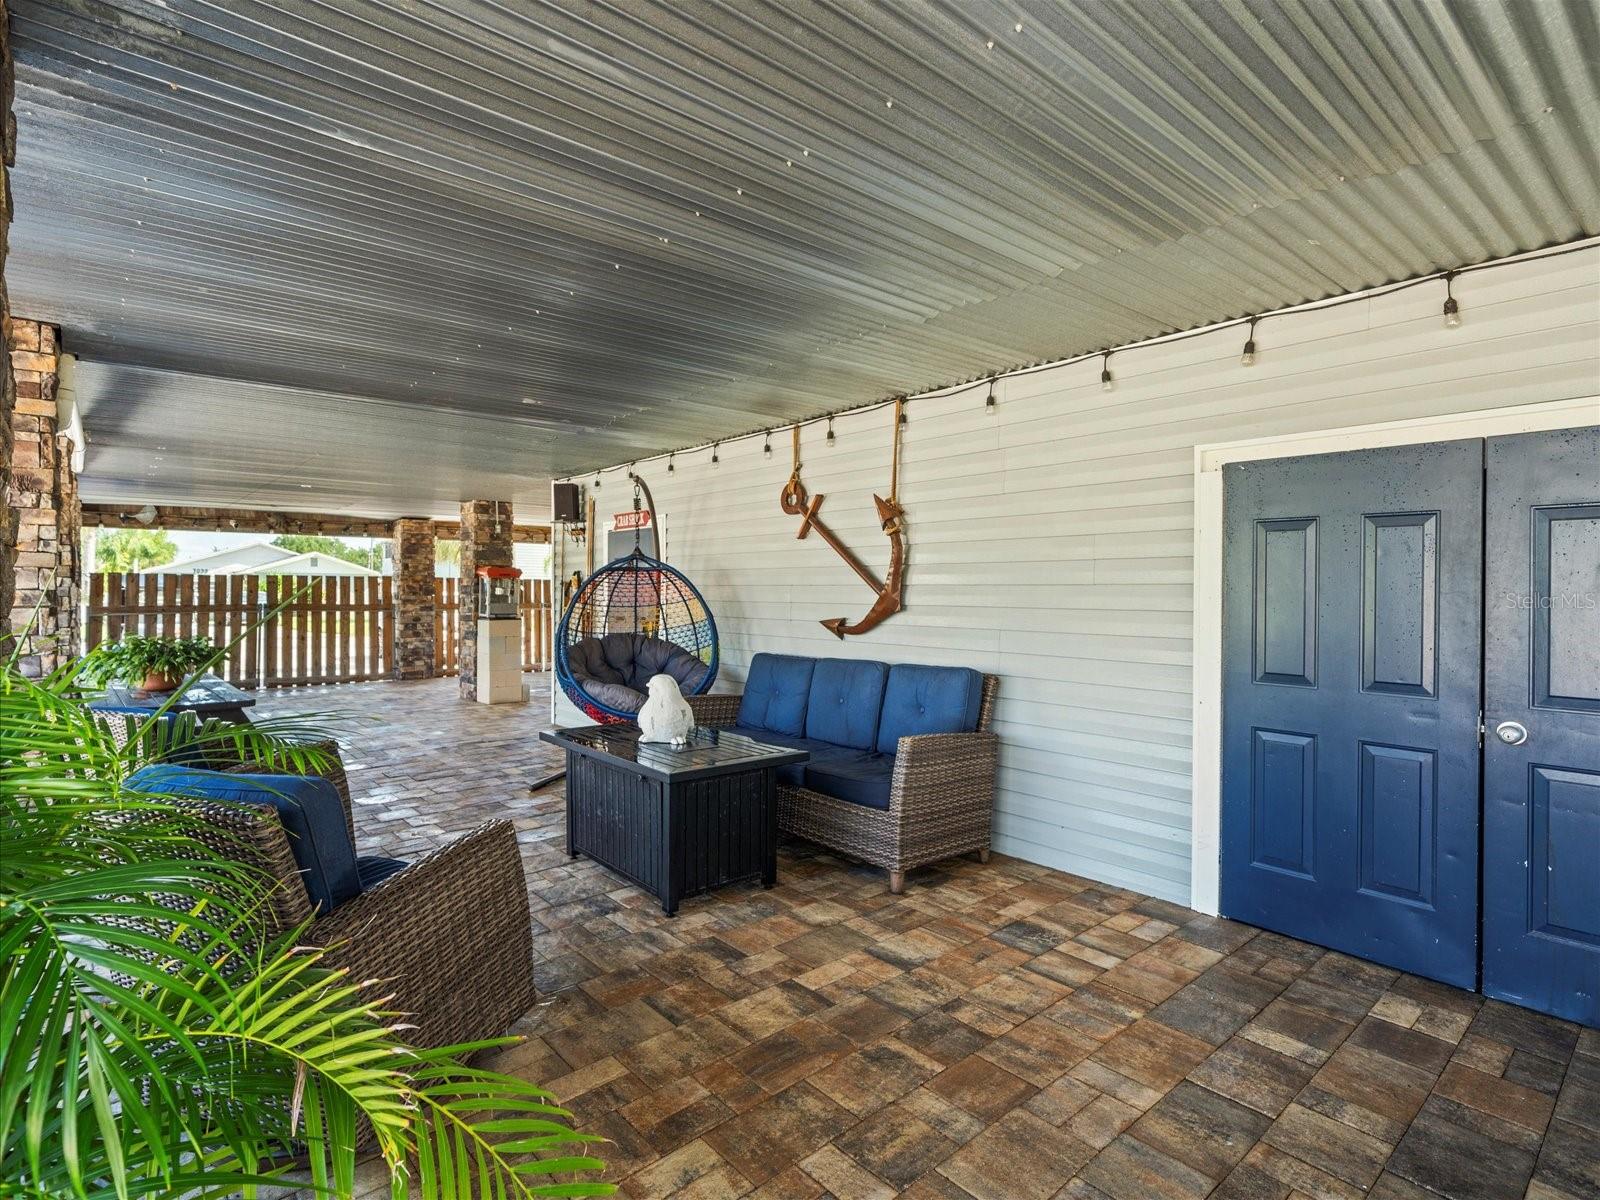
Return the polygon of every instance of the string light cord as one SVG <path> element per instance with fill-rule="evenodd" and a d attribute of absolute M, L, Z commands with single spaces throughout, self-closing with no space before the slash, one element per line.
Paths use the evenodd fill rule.
<path fill-rule="evenodd" d="M 992 381 L 1024 377 L 1100 359 L 1108 366 L 1108 357 L 1134 350 L 1167 346 L 1225 331 L 1251 328 L 1260 321 L 1334 309 L 1350 304 L 1371 301 L 1431 283 L 1447 281 L 1447 290 L 1460 277 L 1483 271 L 1557 258 L 1578 253 L 1600 251 L 1600 239 L 1588 238 L 1577 244 L 1545 249 L 1448 270 L 1440 270 L 1355 293 L 1294 304 L 1120 345 L 1037 362 L 1010 370 L 989 371 L 968 380 L 909 393 L 898 393 L 859 405 L 816 414 L 786 423 L 802 428 L 842 417 L 868 414 L 899 403 L 955 397 L 989 387 Z M 679 454 L 770 435 L 770 425 L 737 434 L 657 453 L 642 461 L 649 462 Z M 627 464 L 619 463 L 594 470 L 596 478 L 610 471 L 627 470 Z M 566 478 L 580 477 L 589 472 L 578 472 Z M 1454 313 L 1459 324 L 1459 304 Z"/>

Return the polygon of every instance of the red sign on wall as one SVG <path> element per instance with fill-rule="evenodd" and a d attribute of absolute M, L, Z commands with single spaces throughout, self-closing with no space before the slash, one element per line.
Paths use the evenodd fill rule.
<path fill-rule="evenodd" d="M 641 510 L 618 513 L 614 515 L 614 530 L 619 531 L 648 528 L 650 524 L 650 515 L 648 510 Z"/>

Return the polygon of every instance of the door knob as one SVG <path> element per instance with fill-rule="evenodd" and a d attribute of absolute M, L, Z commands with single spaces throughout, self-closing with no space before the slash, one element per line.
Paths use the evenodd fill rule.
<path fill-rule="evenodd" d="M 1502 721 L 1495 728 L 1495 732 L 1498 738 L 1505 744 L 1515 746 L 1524 743 L 1528 737 L 1528 731 L 1526 727 L 1517 721 Z"/>

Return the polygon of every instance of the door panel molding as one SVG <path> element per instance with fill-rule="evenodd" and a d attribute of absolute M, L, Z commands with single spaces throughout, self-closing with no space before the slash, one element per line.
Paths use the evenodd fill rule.
<path fill-rule="evenodd" d="M 1254 556 L 1253 678 L 1256 682 L 1301 687 L 1316 687 L 1318 584 L 1317 527 L 1316 518 L 1262 519 L 1255 523 Z"/>
<path fill-rule="evenodd" d="M 1600 625 L 1600 580 L 1584 568 L 1600 558 L 1600 503 L 1579 505 L 1536 506 L 1533 510 L 1533 569 L 1528 601 L 1531 611 L 1533 646 L 1531 667 L 1533 707 L 1600 713 Z"/>
<path fill-rule="evenodd" d="M 1359 811 L 1361 858 L 1360 891 L 1430 911 L 1434 906 L 1436 874 L 1438 756 L 1433 750 L 1365 741 L 1358 747 L 1361 758 Z"/>
<path fill-rule="evenodd" d="M 1437 564 L 1439 514 L 1435 511 L 1394 514 L 1369 514 L 1364 517 L 1363 612 L 1363 691 L 1436 698 L 1438 619 Z M 1417 586 L 1412 589 L 1406 568 L 1415 559 Z"/>

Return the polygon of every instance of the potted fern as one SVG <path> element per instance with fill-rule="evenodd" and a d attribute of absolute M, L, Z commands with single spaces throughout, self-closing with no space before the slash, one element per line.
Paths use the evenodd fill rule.
<path fill-rule="evenodd" d="M 288 770 L 317 769 L 316 751 L 293 721 L 239 726 L 151 718 L 123 742 L 88 711 L 82 684 L 105 664 L 79 661 L 39 680 L 23 677 L 14 652 L 0 677 L 0 1017 L 0 1193 L 51 1196 L 115 1195 L 121 1200 L 253 1194 L 258 1185 L 291 1181 L 342 1197 L 354 1193 L 358 1127 L 368 1127 L 396 1195 L 531 1197 L 611 1194 L 587 1145 L 603 1139 L 576 1132 L 546 1092 L 526 1081 L 466 1065 L 465 1055 L 515 1038 L 428 1051 L 407 1045 L 402 1018 L 384 1009 L 381 983 L 359 982 L 320 965 L 321 951 L 260 936 L 267 882 L 202 848 L 192 808 L 132 789 L 127 782 L 154 754 L 215 740 L 234 753 Z"/>
<path fill-rule="evenodd" d="M 130 635 L 99 648 L 85 662 L 81 676 L 85 683 L 105 684 L 119 679 L 146 692 L 162 693 L 176 690 L 185 678 L 220 658 L 216 646 L 206 637 L 171 638 Z"/>

